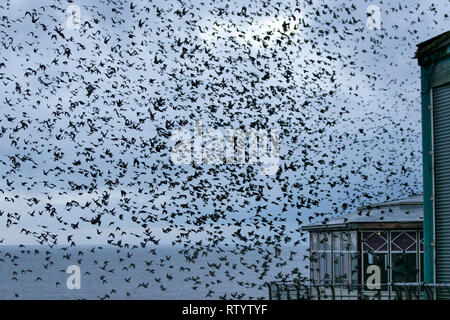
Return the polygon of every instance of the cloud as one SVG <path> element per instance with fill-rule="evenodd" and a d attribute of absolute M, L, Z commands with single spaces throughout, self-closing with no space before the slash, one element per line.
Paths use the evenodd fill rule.
<path fill-rule="evenodd" d="M 275 41 L 283 35 L 296 36 L 302 33 L 300 22 L 303 18 L 301 14 L 297 11 L 296 15 L 292 15 L 288 17 L 259 17 L 253 18 L 252 22 L 244 21 L 240 21 L 237 19 L 218 19 L 216 18 L 204 19 L 200 22 L 199 37 L 207 44 L 214 45 L 221 40 L 232 38 L 238 43 L 243 46 L 247 46 L 255 50 L 259 49 L 265 46 L 270 47 L 276 45 Z"/>

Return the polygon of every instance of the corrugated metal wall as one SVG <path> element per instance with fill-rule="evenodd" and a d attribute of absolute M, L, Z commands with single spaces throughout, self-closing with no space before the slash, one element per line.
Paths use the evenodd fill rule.
<path fill-rule="evenodd" d="M 435 263 L 437 283 L 450 283 L 450 84 L 433 88 L 433 92 L 432 96 L 433 102 L 433 131 L 434 179 L 435 222 L 435 245 L 436 259 Z M 450 294 L 446 289 L 437 291 L 437 299 L 450 299 Z"/>

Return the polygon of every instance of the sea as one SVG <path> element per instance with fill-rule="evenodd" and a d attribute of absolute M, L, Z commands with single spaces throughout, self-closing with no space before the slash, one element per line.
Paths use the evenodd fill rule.
<path fill-rule="evenodd" d="M 277 280 L 283 275 L 289 278 L 290 271 L 298 269 L 302 276 L 307 276 L 308 259 L 304 257 L 308 254 L 305 246 L 289 247 L 283 248 L 278 257 L 273 256 L 266 274 L 261 278 L 261 264 L 264 260 L 264 255 L 255 251 L 251 251 L 244 254 L 236 254 L 225 251 L 218 253 L 214 252 L 199 256 L 194 262 L 188 262 L 178 247 L 161 246 L 153 250 L 142 248 L 132 249 L 101 246 L 54 247 L 32 246 L 0 246 L 0 300 L 28 299 L 51 300 L 76 300 L 80 299 L 95 300 L 100 299 L 167 300 L 228 299 L 268 299 L 268 290 L 264 282 Z M 79 269 L 79 283 L 75 280 Z M 291 278 L 298 277 L 292 273 Z"/>

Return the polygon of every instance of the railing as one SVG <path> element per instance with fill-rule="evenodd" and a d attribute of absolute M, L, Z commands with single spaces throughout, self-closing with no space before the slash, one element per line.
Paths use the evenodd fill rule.
<path fill-rule="evenodd" d="M 395 283 L 381 284 L 378 289 L 368 289 L 366 285 L 360 284 L 325 284 L 317 285 L 296 281 L 289 281 L 285 282 L 274 282 L 266 283 L 269 291 L 269 299 L 272 300 L 414 300 L 433 299 L 435 296 L 435 290 L 440 289 L 445 289 L 450 295 L 450 284 L 405 283 Z"/>
<path fill-rule="evenodd" d="M 426 294 L 426 298 L 431 300 L 435 298 L 437 291 L 444 291 L 446 292 L 447 296 L 450 296 L 450 284 L 446 283 L 430 284 L 423 282 L 419 283 L 394 283 L 393 287 L 396 291 L 396 293 L 398 300 L 403 300 L 404 297 L 407 300 L 411 300 L 413 297 L 418 295 L 418 291 L 421 290 Z M 405 293 L 403 296 L 403 292 Z"/>

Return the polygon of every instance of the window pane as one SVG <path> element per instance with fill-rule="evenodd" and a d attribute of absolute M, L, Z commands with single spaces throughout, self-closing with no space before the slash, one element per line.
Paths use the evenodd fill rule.
<path fill-rule="evenodd" d="M 363 236 L 362 238 L 364 251 L 374 252 L 383 251 L 387 251 L 387 233 L 385 232 L 379 231 L 381 232 L 363 232 Z"/>
<path fill-rule="evenodd" d="M 357 250 L 357 235 L 356 231 L 354 232 L 350 232 L 350 251 L 356 252 Z"/>
<path fill-rule="evenodd" d="M 318 251 L 319 247 L 319 237 L 318 233 L 311 233 L 311 249 L 312 249 L 310 258 L 311 260 L 311 275 L 313 284 L 317 284 L 319 280 L 319 255 Z"/>
<path fill-rule="evenodd" d="M 331 233 L 327 232 L 321 232 L 320 235 L 320 261 L 319 265 L 320 271 L 320 284 L 330 283 L 332 280 L 332 267 L 331 244 Z"/>
<path fill-rule="evenodd" d="M 423 231 L 419 231 L 420 247 L 420 252 L 423 252 L 424 250 L 423 244 L 424 245 Z"/>
<path fill-rule="evenodd" d="M 320 247 L 320 244 L 319 233 L 313 233 L 313 250 L 315 251 L 319 251 Z"/>
<path fill-rule="evenodd" d="M 337 253 L 341 251 L 341 233 L 339 232 L 333 232 L 333 249 L 335 253 Z"/>
<path fill-rule="evenodd" d="M 338 283 L 336 284 L 342 283 L 341 270 L 342 259 L 341 248 L 341 233 L 339 232 L 333 232 L 333 269 L 334 283 Z"/>
<path fill-rule="evenodd" d="M 393 282 L 416 282 L 417 280 L 418 269 L 416 266 L 416 253 L 392 253 L 392 276 Z"/>
<path fill-rule="evenodd" d="M 320 271 L 320 284 L 325 284 L 326 274 L 326 254 L 325 252 L 321 252 L 319 253 L 320 261 L 319 269 Z"/>
<path fill-rule="evenodd" d="M 317 284 L 319 280 L 319 254 L 316 250 L 315 252 L 312 252 L 311 257 L 312 279 L 314 284 Z"/>
<path fill-rule="evenodd" d="M 416 232 L 414 231 L 404 231 L 406 232 L 398 231 L 395 231 L 391 232 L 391 251 L 394 252 L 411 252 L 415 253 L 417 249 Z"/>
<path fill-rule="evenodd" d="M 421 269 L 420 267 L 421 271 L 420 274 L 421 276 L 420 281 L 424 281 L 424 254 L 422 251 L 420 254 L 420 261 Z"/>
<path fill-rule="evenodd" d="M 325 233 L 321 233 L 321 251 L 330 251 L 331 249 L 331 237 L 330 233 L 324 232 Z"/>
<path fill-rule="evenodd" d="M 350 268 L 351 276 L 351 284 L 358 284 L 358 275 L 359 271 L 358 264 L 358 254 L 356 253 L 350 253 L 351 263 L 351 270 Z"/>
<path fill-rule="evenodd" d="M 358 275 L 360 271 L 359 268 L 358 260 L 359 258 L 357 250 L 357 232 L 355 231 L 351 231 L 353 232 L 349 232 L 348 242 L 350 263 L 349 270 L 349 276 L 348 280 L 353 284 L 358 284 Z"/>
<path fill-rule="evenodd" d="M 329 250 L 326 254 L 327 267 L 326 278 L 326 283 L 332 283 L 332 268 L 333 264 L 332 263 L 333 261 L 332 256 L 330 251 Z"/>
<path fill-rule="evenodd" d="M 344 251 L 342 258 L 342 271 L 341 275 L 343 283 L 348 284 L 350 283 L 351 276 L 350 271 L 350 257 L 349 253 L 345 252 Z"/>
<path fill-rule="evenodd" d="M 342 236 L 341 240 L 342 244 L 342 250 L 345 251 L 349 251 L 350 249 L 349 243 L 348 241 L 349 237 L 349 233 L 347 232 L 342 232 Z"/>
<path fill-rule="evenodd" d="M 342 260 L 341 253 L 334 253 L 334 261 L 333 259 L 334 267 L 334 283 L 338 284 L 343 283 L 343 281 L 341 273 L 341 268 Z"/>

